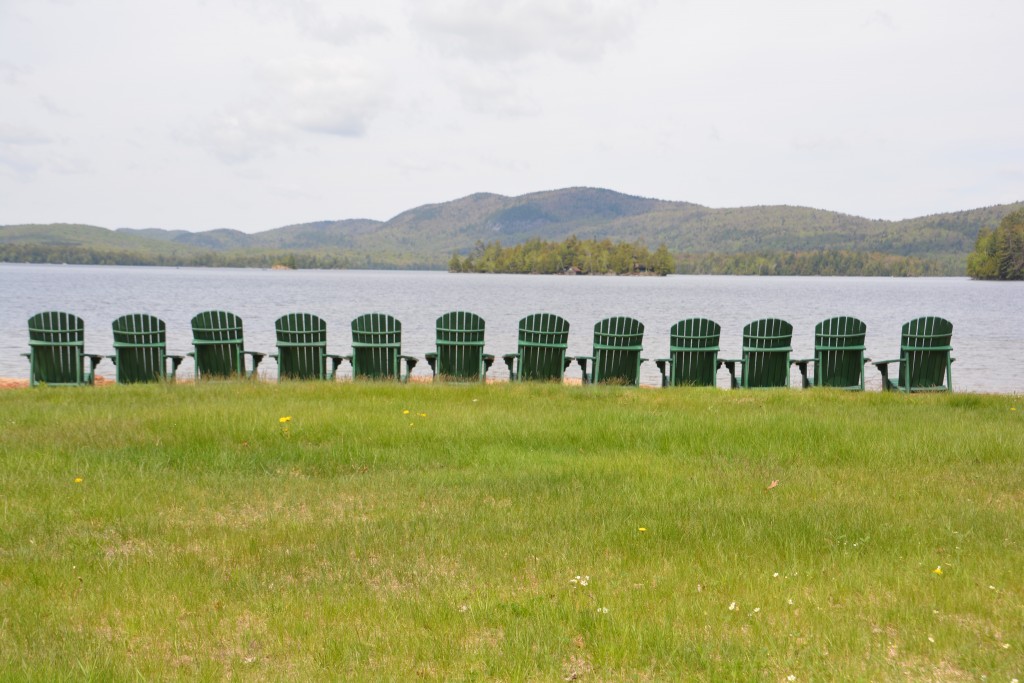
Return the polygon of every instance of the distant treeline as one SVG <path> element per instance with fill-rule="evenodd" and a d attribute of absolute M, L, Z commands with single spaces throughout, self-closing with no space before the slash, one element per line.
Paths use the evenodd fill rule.
<path fill-rule="evenodd" d="M 486 244 L 479 242 L 470 254 L 463 257 L 453 254 L 449 263 L 449 272 L 558 274 L 563 273 L 596 274 L 642 274 L 665 275 L 674 271 L 674 258 L 664 245 L 652 252 L 640 242 L 613 242 L 609 240 L 580 240 L 573 236 L 563 242 L 548 242 L 536 238 L 514 246 L 503 247 L 499 241 Z"/>
<path fill-rule="evenodd" d="M 558 243 L 536 239 L 511 247 L 480 242 L 467 256 L 452 255 L 449 271 L 497 273 L 663 274 L 673 272 L 691 274 L 897 276 L 931 276 L 963 274 L 956 263 L 882 253 L 833 250 L 798 252 L 775 251 L 672 255 L 664 245 L 652 252 L 640 242 L 628 243 L 605 240 L 581 240 L 573 237 Z M 426 259 L 421 260 L 404 253 L 370 254 L 347 252 L 262 250 L 159 253 L 51 244 L 0 244 L 0 261 L 61 264 L 271 268 L 277 266 L 299 269 L 436 269 L 439 265 Z M 1024 271 L 1024 212 L 1018 212 L 1020 230 L 1001 233 L 982 233 L 979 242 L 981 250 L 971 257 L 976 269 L 983 263 L 988 270 L 973 271 L 972 277 L 994 277 L 985 273 L 1017 273 L 1019 279 Z M 995 266 L 979 254 L 1005 254 Z"/>
<path fill-rule="evenodd" d="M 1024 280 L 1024 209 L 1007 214 L 995 230 L 982 229 L 979 234 L 974 251 L 968 258 L 967 271 L 971 278 L 997 280 Z"/>
<path fill-rule="evenodd" d="M 934 260 L 874 252 L 859 252 L 843 250 L 818 250 L 805 252 L 788 252 L 776 251 L 721 254 L 688 254 L 677 257 L 677 272 L 687 274 L 754 275 L 847 276 L 939 276 L 957 274 L 953 265 L 945 266 Z"/>
<path fill-rule="evenodd" d="M 354 253 L 262 251 L 226 252 L 209 251 L 200 253 L 172 254 L 149 253 L 118 250 L 107 250 L 77 246 L 55 245 L 0 244 L 0 262 L 96 265 L 141 265 L 146 266 L 268 268 L 279 266 L 297 269 L 424 269 L 438 268 L 436 264 L 411 260 L 400 255 L 371 257 L 365 254 Z"/>

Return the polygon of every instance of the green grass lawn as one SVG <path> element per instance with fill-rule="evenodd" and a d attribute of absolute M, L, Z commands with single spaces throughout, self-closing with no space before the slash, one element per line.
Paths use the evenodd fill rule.
<path fill-rule="evenodd" d="M 1005 681 L 1024 677 L 1024 399 L 1008 396 L 914 396 L 798 391 L 637 390 L 620 388 L 223 382 L 194 385 L 0 391 L 0 680 L 242 679 L 247 680 L 840 680 Z"/>

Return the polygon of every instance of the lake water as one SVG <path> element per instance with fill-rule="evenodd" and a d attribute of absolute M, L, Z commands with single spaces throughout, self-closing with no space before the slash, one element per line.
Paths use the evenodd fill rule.
<path fill-rule="evenodd" d="M 27 378 L 27 320 L 31 315 L 44 310 L 65 310 L 85 319 L 87 352 L 112 354 L 111 321 L 124 313 L 147 312 L 167 321 L 169 353 L 183 354 L 191 350 L 190 317 L 205 309 L 229 310 L 243 317 L 247 349 L 274 352 L 274 320 L 288 312 L 312 312 L 327 321 L 329 353 L 350 354 L 350 321 L 359 314 L 377 311 L 392 314 L 403 322 L 403 352 L 420 358 L 433 348 L 435 319 L 448 310 L 468 310 L 480 314 L 487 323 L 486 351 L 498 355 L 516 351 L 517 320 L 533 312 L 554 312 L 570 321 L 569 355 L 590 355 L 594 323 L 607 316 L 630 315 L 646 324 L 645 356 L 652 359 L 667 356 L 669 328 L 680 319 L 695 316 L 708 317 L 722 324 L 721 357 L 739 357 L 743 325 L 761 317 L 780 317 L 794 324 L 793 357 L 812 356 L 814 324 L 833 315 L 853 315 L 868 323 L 867 356 L 882 360 L 898 356 L 900 329 L 905 320 L 924 315 L 939 315 L 954 322 L 954 389 L 961 391 L 1024 393 L 1024 365 L 1021 346 L 1024 334 L 1024 282 L 977 282 L 962 278 L 866 278 L 698 276 L 638 277 L 588 277 L 464 274 L 398 271 L 275 271 L 269 270 L 0 264 L 0 377 Z M 652 361 L 643 367 L 642 383 L 657 386 L 661 378 Z M 260 368 L 263 376 L 276 377 L 276 363 L 266 358 Z M 878 372 L 868 365 L 868 388 L 880 388 Z M 508 377 L 500 358 L 490 374 L 496 378 Z M 113 364 L 104 360 L 98 374 L 113 378 Z M 187 358 L 178 377 L 190 377 L 194 369 Z M 429 377 L 429 368 L 421 361 L 414 374 Z M 724 369 L 719 374 L 719 387 L 729 386 Z M 573 364 L 567 375 L 579 378 L 579 368 Z M 794 370 L 792 383 L 798 386 L 798 373 Z M 339 375 L 351 373 L 346 363 Z"/>

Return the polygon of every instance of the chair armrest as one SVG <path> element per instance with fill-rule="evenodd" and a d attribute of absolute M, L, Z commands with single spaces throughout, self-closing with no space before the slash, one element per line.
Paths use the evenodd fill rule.
<path fill-rule="evenodd" d="M 429 366 L 431 370 L 432 374 L 436 375 L 436 370 L 437 352 L 429 352 L 425 354 L 425 359 Z"/>
<path fill-rule="evenodd" d="M 174 380 L 177 371 L 180 365 L 184 361 L 184 356 L 180 355 L 173 355 L 169 354 L 165 356 L 165 372 L 168 379 Z M 171 361 L 171 367 L 169 373 L 167 372 L 166 365 L 167 361 Z"/>
<path fill-rule="evenodd" d="M 483 358 L 484 372 L 485 376 L 493 364 L 495 360 L 495 356 L 492 354 L 483 354 Z"/>
<path fill-rule="evenodd" d="M 399 355 L 399 362 L 404 361 L 406 365 L 406 373 L 399 379 L 403 382 L 407 382 L 414 368 L 418 362 L 418 358 L 408 355 Z"/>
<path fill-rule="evenodd" d="M 327 354 L 327 358 L 331 360 L 330 364 L 328 377 L 332 380 L 336 379 L 336 372 L 346 358 L 345 356 L 333 354 Z"/>
<path fill-rule="evenodd" d="M 669 387 L 669 374 L 671 374 L 671 370 L 672 360 L 669 358 L 661 358 L 654 361 L 662 377 L 662 387 Z"/>
<path fill-rule="evenodd" d="M 510 374 L 510 381 L 514 381 L 517 379 L 515 366 L 515 362 L 519 357 L 519 353 L 511 353 L 509 354 L 504 354 L 502 358 Z"/>
<path fill-rule="evenodd" d="M 90 363 L 89 362 L 90 368 L 86 376 L 86 380 L 90 385 L 94 383 L 95 374 L 96 368 L 99 364 L 103 360 L 104 356 L 100 354 L 84 354 L 85 358 L 89 359 Z"/>
<path fill-rule="evenodd" d="M 583 383 L 590 383 L 590 376 L 588 375 L 587 368 L 588 361 L 592 363 L 594 360 L 594 356 L 576 356 L 575 359 L 581 369 L 583 378 Z"/>
<path fill-rule="evenodd" d="M 889 391 L 896 388 L 888 376 L 888 366 L 891 364 L 898 364 L 902 362 L 902 359 L 890 359 L 888 360 L 875 361 L 871 363 L 880 371 L 882 379 L 882 387 L 883 391 Z"/>
<path fill-rule="evenodd" d="M 810 358 L 808 359 L 790 359 L 790 365 L 796 365 L 801 373 L 802 387 L 805 388 L 810 388 L 810 381 L 808 377 L 808 364 L 815 362 L 815 359 Z"/>
<path fill-rule="evenodd" d="M 739 387 L 738 381 L 736 377 L 736 365 L 738 364 L 742 367 L 745 361 L 742 359 L 720 359 L 718 361 L 718 367 L 725 366 L 730 375 L 730 386 L 733 390 Z"/>
<path fill-rule="evenodd" d="M 248 355 L 252 358 L 252 369 L 250 374 L 254 376 L 256 375 L 257 367 L 267 354 L 262 352 L 248 351 L 243 351 L 243 354 Z"/>

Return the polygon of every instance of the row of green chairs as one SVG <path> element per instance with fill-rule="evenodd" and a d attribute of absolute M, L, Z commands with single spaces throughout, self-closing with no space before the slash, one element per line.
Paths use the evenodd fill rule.
<path fill-rule="evenodd" d="M 670 330 L 670 357 L 656 360 L 663 386 L 715 386 L 718 369 L 726 367 L 733 388 L 788 387 L 791 365 L 799 367 L 804 387 L 821 386 L 864 390 L 866 324 L 856 318 L 841 316 L 823 321 L 816 326 L 814 358 L 790 359 L 792 326 L 784 320 L 770 318 L 750 322 L 744 329 L 741 359 L 719 359 L 720 325 L 703 317 L 679 321 Z M 585 383 L 639 384 L 644 324 L 630 317 L 609 317 L 595 324 L 592 356 L 567 356 L 569 323 L 558 315 L 539 313 L 524 317 L 519 324 L 518 352 L 502 356 L 512 381 L 539 380 L 560 381 L 573 359 L 579 364 Z M 291 313 L 276 320 L 277 354 L 268 354 L 278 362 L 280 378 L 333 379 L 343 361 L 351 363 L 354 378 L 407 380 L 418 359 L 401 353 L 401 322 L 389 315 L 371 312 L 352 320 L 352 353 L 344 356 L 327 353 L 326 323 L 310 313 Z M 84 353 L 84 326 L 80 318 L 64 312 L 45 312 L 29 319 L 31 382 L 53 385 L 91 384 L 102 356 Z M 882 374 L 883 388 L 910 391 L 951 390 L 951 323 L 937 316 L 914 319 L 903 326 L 900 359 L 874 362 Z M 166 324 L 152 315 L 131 313 L 112 322 L 115 354 L 109 357 L 115 364 L 119 384 L 173 378 L 184 357 L 166 354 Z M 191 319 L 196 377 L 252 376 L 267 353 L 245 350 L 242 320 L 225 311 L 204 311 Z M 496 358 L 484 352 L 485 320 L 473 313 L 454 310 L 436 320 L 436 350 L 425 355 L 434 377 L 462 380 L 483 380 Z M 889 380 L 888 367 L 899 365 L 896 382 Z"/>

